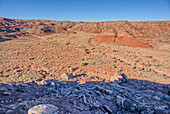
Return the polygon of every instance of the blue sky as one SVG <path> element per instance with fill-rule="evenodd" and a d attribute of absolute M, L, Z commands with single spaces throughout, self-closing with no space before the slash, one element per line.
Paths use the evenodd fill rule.
<path fill-rule="evenodd" d="M 115 21 L 119 20 L 138 21 L 143 21 L 170 20 L 170 0 L 0 0 L 0 17 L 4 17 L 18 19 L 45 19 L 50 20 L 71 21 Z"/>

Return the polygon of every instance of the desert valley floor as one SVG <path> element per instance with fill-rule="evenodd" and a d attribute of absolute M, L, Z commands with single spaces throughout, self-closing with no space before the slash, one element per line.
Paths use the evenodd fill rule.
<path fill-rule="evenodd" d="M 64 96 L 60 100 L 53 103 L 56 107 L 57 104 L 59 113 L 73 112 L 76 113 L 92 113 L 97 112 L 102 113 L 106 112 L 111 113 L 115 113 L 124 110 L 131 113 L 137 112 L 147 111 L 151 113 L 156 113 L 160 111 L 168 113 L 170 104 L 168 102 L 170 87 L 169 88 L 170 80 L 170 21 L 148 22 L 129 22 L 125 21 L 107 22 L 77 22 L 61 21 L 39 20 L 20 20 L 0 18 L 0 80 L 1 86 L 6 90 L 0 89 L 0 93 L 2 93 L 0 108 L 0 114 L 7 111 L 10 113 L 25 113 L 32 105 L 27 102 L 28 100 L 23 97 L 20 93 L 14 92 L 16 88 L 9 90 L 8 88 L 11 84 L 18 85 L 19 84 L 23 92 L 28 90 L 22 88 L 27 88 L 32 87 L 29 89 L 34 93 L 27 98 L 34 99 L 41 98 L 45 93 L 41 95 L 37 95 L 35 90 L 31 88 L 40 88 L 36 91 L 42 93 L 46 88 L 43 90 L 44 85 L 49 85 L 48 81 L 52 79 L 56 88 L 57 84 L 67 86 L 64 88 L 69 88 L 67 92 L 61 89 L 62 86 L 57 87 L 62 94 L 54 97 Z M 150 95 L 156 99 L 155 103 L 159 106 L 165 106 L 158 109 L 154 107 L 154 103 L 149 104 L 149 111 L 144 109 L 139 110 L 135 108 L 130 110 L 126 106 L 111 107 L 111 103 L 106 103 L 109 98 L 99 102 L 103 102 L 102 106 L 94 105 L 94 109 L 86 109 L 89 103 L 91 107 L 90 101 L 84 101 L 87 96 L 90 99 L 88 95 L 77 96 L 83 99 L 84 104 L 80 104 L 78 109 L 77 105 L 69 110 L 70 103 L 66 97 L 75 93 L 68 86 L 75 88 L 82 93 L 82 89 L 90 88 L 88 84 L 89 83 L 103 94 L 109 95 L 114 94 L 112 92 L 105 90 L 111 88 L 123 90 L 132 95 L 135 90 L 138 94 L 142 94 L 138 90 L 153 90 L 149 93 L 146 92 L 146 95 Z M 21 109 L 17 107 L 13 109 L 10 107 L 5 107 L 15 103 L 18 102 L 18 107 L 20 102 L 26 102 L 27 106 L 23 104 L 26 108 Z M 161 100 L 154 96 L 154 91 L 163 94 L 164 99 L 159 96 Z M 58 106 L 58 102 L 67 102 L 68 106 L 65 108 Z M 74 97 L 71 97 L 72 100 L 71 104 L 78 102 Z M 51 99 L 48 96 L 45 102 L 52 103 Z M 122 92 L 115 94 L 115 97 L 119 100 L 124 97 L 116 97 Z M 140 100 L 135 97 L 134 99 L 130 99 L 127 103 L 131 101 Z M 8 96 L 12 98 L 10 104 Z M 141 102 L 150 103 L 149 101 L 139 101 Z M 129 87 L 134 90 L 125 89 Z M 3 93 L 9 91 L 8 95 Z M 41 104 L 38 100 L 36 104 Z M 121 81 L 124 79 L 130 81 Z M 13 95 L 18 95 L 18 98 L 17 98 Z M 32 82 L 32 86 L 28 84 Z M 98 87 L 96 83 L 100 83 Z M 34 87 L 36 83 L 38 87 Z M 8 102 L 4 101 L 8 98 Z M 76 85 L 72 83 L 77 82 Z M 94 87 L 91 91 L 95 90 Z M 146 96 L 142 99 L 145 100 Z M 103 85 L 104 83 L 109 85 Z M 36 96 L 33 98 L 30 96 Z M 104 97 L 99 99 L 105 99 Z M 118 104 L 125 105 L 120 103 Z"/>

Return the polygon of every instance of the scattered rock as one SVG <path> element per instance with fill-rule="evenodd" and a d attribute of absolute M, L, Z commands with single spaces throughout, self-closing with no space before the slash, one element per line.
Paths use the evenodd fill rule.
<path fill-rule="evenodd" d="M 61 94 L 61 95 L 66 96 L 70 95 L 71 93 L 72 92 L 68 89 L 61 88 L 60 90 Z"/>
<path fill-rule="evenodd" d="M 59 80 L 65 81 L 69 79 L 69 74 L 67 73 L 63 73 L 59 78 Z"/>
<path fill-rule="evenodd" d="M 86 97 L 87 96 L 83 95 L 83 101 L 86 105 L 87 102 Z"/>
<path fill-rule="evenodd" d="M 52 87 L 54 85 L 56 84 L 53 82 L 51 82 Z"/>
<path fill-rule="evenodd" d="M 21 103 L 19 103 L 18 107 L 23 110 L 25 110 L 28 106 L 29 105 L 25 102 Z"/>
<path fill-rule="evenodd" d="M 1 84 L 0 87 L 0 92 L 4 92 L 8 89 L 7 88 L 2 86 Z"/>
<path fill-rule="evenodd" d="M 124 109 L 129 111 L 130 110 L 131 110 L 133 104 L 132 101 L 126 98 L 120 97 L 122 96 L 117 96 L 117 101 L 116 102 L 118 106 L 123 108 Z"/>
<path fill-rule="evenodd" d="M 66 81 L 65 81 L 58 82 L 62 85 L 67 85 L 67 82 Z"/>
<path fill-rule="evenodd" d="M 39 85 L 46 85 L 47 84 L 45 80 L 40 80 L 42 81 L 37 81 L 35 82 Z"/>
<path fill-rule="evenodd" d="M 105 93 L 111 95 L 113 94 L 113 91 L 105 89 Z"/>
<path fill-rule="evenodd" d="M 110 114 L 111 113 L 113 112 L 111 108 L 109 106 L 105 105 L 101 107 L 103 108 L 103 109 Z"/>
<path fill-rule="evenodd" d="M 154 111 L 155 114 L 166 114 L 166 110 L 162 108 L 155 108 Z"/>
<path fill-rule="evenodd" d="M 114 82 L 114 81 L 118 83 L 122 83 L 126 82 L 127 78 L 126 80 L 126 75 L 122 74 L 120 74 L 116 72 L 112 77 L 111 75 L 110 82 Z"/>
<path fill-rule="evenodd" d="M 15 113 L 11 110 L 9 110 L 5 113 L 8 114 L 12 114 Z"/>
<path fill-rule="evenodd" d="M 29 110 L 36 105 L 39 112 L 33 112 L 38 113 L 44 111 L 48 111 L 52 109 L 43 105 L 50 104 L 51 103 L 57 107 L 56 113 L 66 113 L 71 112 L 82 113 L 86 112 L 91 113 L 96 112 L 103 113 L 112 113 L 116 112 L 121 113 L 143 113 L 141 114 L 149 113 L 153 114 L 154 113 L 168 113 L 169 107 L 169 102 L 170 97 L 165 93 L 160 92 L 156 90 L 144 89 L 141 90 L 138 86 L 139 84 L 143 85 L 143 83 L 137 82 L 133 80 L 128 80 L 127 83 L 121 83 L 120 85 L 117 83 L 93 82 L 88 83 L 80 85 L 76 82 L 57 81 L 51 80 L 44 80 L 48 84 L 42 85 L 37 85 L 36 83 L 24 84 L 14 84 L 10 85 L 6 84 L 1 84 L 1 88 L 8 88 L 6 89 L 1 89 L 0 93 L 1 94 L 0 101 L 1 103 L 0 108 L 0 112 L 22 113 L 26 113 Z M 6 92 L 10 92 L 7 95 L 2 95 Z M 158 107 L 159 108 L 155 108 L 155 102 Z M 148 83 L 149 86 L 153 84 Z M 151 102 L 148 98 L 153 100 Z M 38 106 L 40 103 L 42 106 Z M 20 91 L 17 90 L 20 89 Z M 168 87 L 163 87 L 166 88 Z"/>
<path fill-rule="evenodd" d="M 123 100 L 122 105 L 122 107 L 126 110 L 130 110 L 132 106 L 132 101 L 128 99 L 124 99 L 126 100 Z"/>
<path fill-rule="evenodd" d="M 3 95 L 6 96 L 10 96 L 12 94 L 9 92 L 3 92 Z"/>
<path fill-rule="evenodd" d="M 112 73 L 113 67 L 118 69 L 120 64 L 121 66 L 118 72 L 126 70 L 129 77 L 133 77 L 133 74 L 131 70 L 134 70 L 134 76 L 138 74 L 137 78 L 139 79 L 145 78 L 156 82 L 160 81 L 160 83 L 168 83 L 168 67 L 166 67 L 169 61 L 164 58 L 157 58 L 154 54 L 147 57 L 140 48 L 135 50 L 128 48 L 124 50 L 127 47 L 106 45 L 98 43 L 95 40 L 103 42 L 114 42 L 121 45 L 127 45 L 135 47 L 152 48 L 146 41 L 150 42 L 150 41 L 154 40 L 154 42 L 160 41 L 159 37 L 164 39 L 160 42 L 167 44 L 167 38 L 169 38 L 170 25 L 168 21 L 164 22 L 129 22 L 125 21 L 115 22 L 88 23 L 84 22 L 57 21 L 41 20 L 21 20 L 0 18 L 0 42 L 3 41 L 12 40 L 10 42 L 2 43 L 0 61 L 2 68 L 0 68 L 0 81 L 7 84 L 0 84 L 0 114 L 7 113 L 21 114 L 28 112 L 29 108 L 41 104 L 52 104 L 56 106 L 58 113 L 73 113 L 77 114 L 82 113 L 103 113 L 102 109 L 107 113 L 150 113 L 168 113 L 170 105 L 170 86 L 139 80 L 128 80 L 124 74 L 115 73 L 110 79 L 110 82 L 116 82 L 114 83 L 105 83 L 104 81 L 108 82 L 109 79 L 105 79 L 105 76 Z M 97 81 L 95 80 L 104 82 L 93 82 L 80 85 L 71 81 L 79 81 L 82 83 L 89 81 Z M 71 74 L 65 73 L 59 76 L 60 72 L 67 72 L 66 66 L 74 67 L 68 72 L 73 72 Z M 48 37 L 44 35 L 54 35 L 57 37 Z M 62 40 L 69 35 L 68 41 Z M 159 77 L 156 78 L 151 76 L 153 73 Z M 166 72 L 158 73 L 161 69 Z M 150 39 L 143 42 L 147 37 Z M 115 56 L 112 61 L 111 56 Z M 35 83 L 25 83 L 33 81 Z M 62 39 L 56 39 L 60 36 Z M 70 60 L 68 63 L 64 63 L 68 60 Z M 44 110 L 48 109 L 47 105 Z M 95 33 L 94 35 L 87 33 Z M 134 64 L 132 62 L 137 59 Z M 133 69 L 129 69 L 131 65 Z M 165 45 L 162 49 L 168 46 Z M 97 66 L 102 66 L 101 69 Z M 92 73 L 87 77 L 90 72 Z M 75 32 L 78 35 L 74 35 Z M 98 36 L 95 34 L 101 34 Z M 80 39 L 76 39 L 80 36 Z M 111 62 L 114 62 L 113 66 Z M 155 108 L 156 105 L 159 108 Z M 87 42 L 84 38 L 88 40 Z M 98 76 L 93 76 L 97 74 Z M 154 44 L 155 47 L 158 47 Z"/>
<path fill-rule="evenodd" d="M 20 102 L 24 101 L 21 99 L 16 100 L 19 102 Z"/>
<path fill-rule="evenodd" d="M 157 100 L 160 100 L 160 97 L 156 96 L 153 97 Z"/>

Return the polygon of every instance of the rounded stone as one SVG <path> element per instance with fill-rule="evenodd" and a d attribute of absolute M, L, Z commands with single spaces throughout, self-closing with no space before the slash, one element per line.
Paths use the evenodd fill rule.
<path fill-rule="evenodd" d="M 122 107 L 126 110 L 130 110 L 130 109 L 132 106 L 132 101 L 128 100 L 130 99 L 125 99 L 122 104 Z"/>
<path fill-rule="evenodd" d="M 39 104 L 41 105 L 37 105 L 33 107 L 28 110 L 28 114 L 50 114 L 57 113 L 55 112 L 59 109 L 55 106 L 50 104 Z"/>
<path fill-rule="evenodd" d="M 5 113 L 8 114 L 12 114 L 15 113 L 11 110 L 9 110 Z"/>

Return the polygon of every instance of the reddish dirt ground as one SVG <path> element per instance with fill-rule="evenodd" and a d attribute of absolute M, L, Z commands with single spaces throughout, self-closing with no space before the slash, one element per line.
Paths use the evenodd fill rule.
<path fill-rule="evenodd" d="M 84 83 L 88 81 L 104 81 L 109 82 L 112 75 L 116 72 L 123 74 L 123 73 L 129 78 L 144 80 L 166 84 L 169 84 L 170 80 L 170 45 L 168 41 L 170 36 L 169 21 L 161 22 L 129 22 L 125 21 L 111 22 L 78 22 L 60 21 L 38 20 L 13 20 L 0 18 L 0 82 L 29 82 L 40 79 L 60 79 L 63 73 L 69 73 L 74 77 L 66 81 L 77 81 L 80 83 Z"/>
<path fill-rule="evenodd" d="M 115 38 L 115 36 L 113 35 L 100 35 L 102 36 L 98 36 L 94 39 L 97 41 L 102 42 L 116 42 L 117 44 L 130 46 L 135 47 L 148 48 L 152 48 L 152 46 L 147 43 L 145 43 L 134 38 L 126 37 L 121 37 Z"/>

